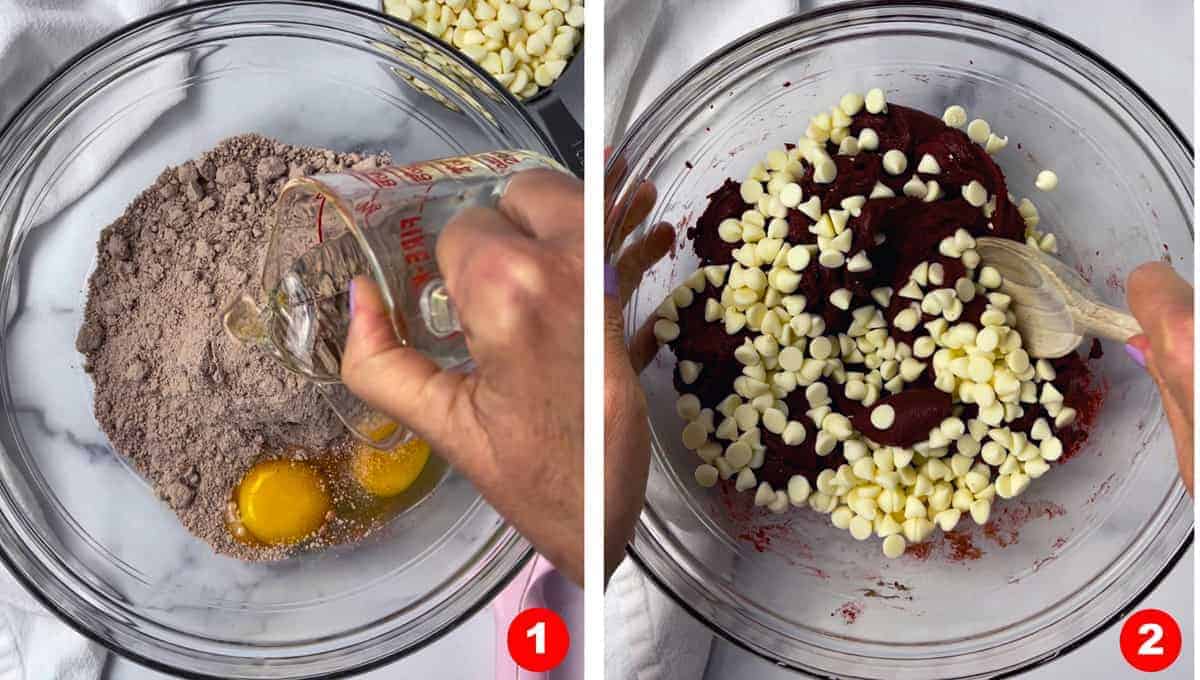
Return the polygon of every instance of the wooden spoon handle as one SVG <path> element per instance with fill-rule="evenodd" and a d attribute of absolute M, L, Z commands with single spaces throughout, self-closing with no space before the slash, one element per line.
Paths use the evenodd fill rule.
<path fill-rule="evenodd" d="M 1085 334 L 1096 335 L 1125 343 L 1133 336 L 1142 334 L 1143 330 L 1135 318 L 1120 310 L 1100 302 L 1077 295 L 1070 306 L 1072 317 L 1078 330 Z"/>

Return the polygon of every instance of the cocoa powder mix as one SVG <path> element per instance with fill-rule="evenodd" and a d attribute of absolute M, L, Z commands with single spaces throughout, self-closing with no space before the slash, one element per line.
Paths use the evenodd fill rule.
<path fill-rule="evenodd" d="M 225 521 L 234 489 L 248 468 L 260 459 L 299 447 L 313 451 L 332 450 L 346 439 L 342 425 L 313 388 L 275 363 L 273 359 L 226 336 L 220 320 L 221 307 L 243 292 L 255 293 L 267 242 L 267 217 L 285 181 L 295 176 L 378 167 L 391 161 L 386 157 L 291 146 L 252 133 L 228 139 L 192 161 L 165 170 L 100 236 L 95 270 L 89 281 L 84 321 L 75 343 L 95 384 L 95 417 L 115 449 L 128 460 L 178 516 L 186 528 L 220 552 L 251 561 L 286 557 L 288 549 L 250 545 L 232 538 Z"/>

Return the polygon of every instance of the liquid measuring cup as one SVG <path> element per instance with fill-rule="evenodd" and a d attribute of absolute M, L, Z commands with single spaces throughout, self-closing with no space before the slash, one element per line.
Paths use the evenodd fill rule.
<path fill-rule="evenodd" d="M 284 186 L 271 217 L 269 244 L 262 272 L 260 297 L 244 295 L 226 307 L 221 321 L 234 338 L 265 351 L 289 370 L 314 383 L 346 427 L 359 439 L 378 448 L 390 448 L 411 437 L 410 431 L 355 397 L 340 381 L 340 368 L 350 322 L 349 289 L 352 278 L 368 274 L 378 283 L 398 339 L 447 369 L 470 370 L 470 358 L 454 309 L 436 263 L 435 248 L 438 235 L 455 214 L 466 208 L 495 206 L 513 173 L 541 167 L 566 171 L 556 162 L 536 152 L 518 150 L 489 152 L 398 166 L 295 178 Z"/>

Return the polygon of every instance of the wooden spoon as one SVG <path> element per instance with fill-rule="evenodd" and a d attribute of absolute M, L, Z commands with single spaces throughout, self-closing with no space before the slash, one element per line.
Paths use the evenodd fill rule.
<path fill-rule="evenodd" d="M 1003 279 L 1000 291 L 1011 296 L 1018 329 L 1023 339 L 1023 346 L 1031 356 L 1039 358 L 1056 358 L 1064 356 L 1077 348 L 1086 334 L 1125 342 L 1131 337 L 1142 333 L 1141 327 L 1132 316 L 1100 301 L 1085 280 L 1075 271 L 1058 260 L 1022 243 L 1006 239 L 984 237 L 977 239 L 976 249 L 984 263 L 998 270 Z"/>

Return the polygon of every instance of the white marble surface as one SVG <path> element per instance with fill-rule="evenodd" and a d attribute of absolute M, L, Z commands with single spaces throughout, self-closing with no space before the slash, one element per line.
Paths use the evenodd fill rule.
<path fill-rule="evenodd" d="M 1084 3 L 1048 3 L 1035 0 L 983 0 L 983 4 L 1006 9 L 1046 23 L 1098 51 L 1148 91 L 1189 138 L 1193 138 L 1193 60 L 1192 3 L 1182 0 L 1137 4 L 1137 12 L 1127 0 L 1094 0 Z M 606 101 L 610 129 L 623 129 L 677 77 L 717 47 L 752 29 L 798 9 L 834 3 L 772 0 L 732 8 L 724 2 L 666 2 L 660 17 L 640 20 L 638 30 L 648 35 L 651 45 L 627 82 L 605 84 L 609 92 L 624 90 L 624 102 Z M 1186 642 L 1193 639 L 1193 582 L 1194 549 L 1190 549 L 1177 566 L 1140 606 L 1162 608 L 1174 614 L 1181 624 L 1186 649 L 1172 668 L 1155 677 L 1182 679 L 1193 677 L 1194 652 Z M 1117 646 L 1118 629 L 1112 626 L 1094 640 L 1054 662 L 1020 676 L 1031 680 L 1070 677 L 1124 678 L 1139 675 L 1126 667 Z M 705 680 L 745 677 L 761 680 L 791 680 L 802 675 L 779 668 L 723 640 L 714 638 Z M 611 50 L 634 50 L 609 25 L 607 61 L 611 61 Z"/>

